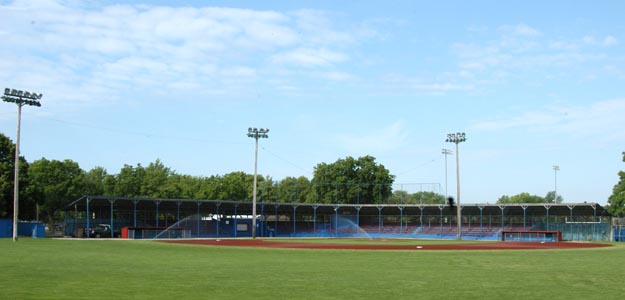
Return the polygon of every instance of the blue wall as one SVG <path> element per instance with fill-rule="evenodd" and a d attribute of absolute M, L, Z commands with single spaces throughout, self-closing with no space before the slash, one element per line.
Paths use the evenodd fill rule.
<path fill-rule="evenodd" d="M 38 222 L 23 222 L 19 221 L 18 224 L 18 236 L 23 236 L 37 238 L 41 238 L 45 237 L 45 224 Z M 0 238 L 5 237 L 12 237 L 13 223 L 11 219 L 0 219 Z"/>
<path fill-rule="evenodd" d="M 0 219 L 0 238 L 5 237 L 12 237 L 12 220 L 10 219 Z"/>

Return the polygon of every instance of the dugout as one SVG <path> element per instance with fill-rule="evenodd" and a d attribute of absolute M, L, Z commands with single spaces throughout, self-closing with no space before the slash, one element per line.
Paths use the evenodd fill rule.
<path fill-rule="evenodd" d="M 257 235 L 261 237 L 361 237 L 384 238 L 444 238 L 455 239 L 457 235 L 457 220 L 455 207 L 441 204 L 344 204 L 257 202 Z M 65 235 L 77 236 L 95 224 L 110 224 L 111 232 L 127 227 L 142 228 L 156 228 L 164 231 L 145 235 L 150 237 L 165 238 L 191 237 L 196 238 L 219 237 L 250 237 L 252 224 L 252 201 L 166 199 L 84 196 L 65 207 Z M 610 240 L 611 234 L 610 218 L 603 207 L 595 203 L 569 203 L 561 204 L 462 204 L 461 234 L 463 239 L 490 240 L 499 240 L 501 230 L 546 230 L 561 231 L 563 240 L 590 241 Z"/>

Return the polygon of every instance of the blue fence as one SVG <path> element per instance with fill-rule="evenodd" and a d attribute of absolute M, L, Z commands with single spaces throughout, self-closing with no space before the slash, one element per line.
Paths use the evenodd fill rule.
<path fill-rule="evenodd" d="M 615 226 L 614 229 L 613 240 L 619 242 L 625 242 L 625 225 L 618 225 L 620 226 Z"/>
<path fill-rule="evenodd" d="M 40 238 L 45 237 L 45 226 L 42 222 L 37 222 L 19 221 L 18 224 L 18 236 L 22 236 L 36 238 Z M 5 237 L 13 237 L 13 220 L 9 219 L 0 219 L 0 238 Z"/>

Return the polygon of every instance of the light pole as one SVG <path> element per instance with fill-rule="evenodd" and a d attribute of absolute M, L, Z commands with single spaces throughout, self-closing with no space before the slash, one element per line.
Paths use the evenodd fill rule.
<path fill-rule="evenodd" d="M 557 171 L 559 171 L 560 170 L 559 165 L 553 165 L 554 175 L 554 203 L 557 203 L 557 195 L 558 197 L 557 190 Z"/>
<path fill-rule="evenodd" d="M 445 155 L 445 200 L 443 201 L 447 201 L 448 193 L 447 186 L 448 188 L 447 175 L 447 155 L 453 155 L 453 153 L 451 150 L 443 148 L 441 153 Z"/>
<path fill-rule="evenodd" d="M 265 128 L 248 128 L 248 132 L 247 136 L 255 139 L 255 152 L 254 169 L 253 192 L 252 225 L 252 238 L 255 239 L 256 237 L 256 210 L 257 188 L 257 171 L 258 149 L 258 138 L 268 138 L 268 135 L 269 129 Z"/>
<path fill-rule="evenodd" d="M 456 143 L 456 170 L 457 190 L 457 194 L 456 198 L 457 204 L 457 231 L 458 229 L 457 238 L 459 241 L 461 238 L 461 212 L 460 191 L 460 187 L 459 164 L 459 157 L 458 144 L 466 141 L 466 137 L 464 132 L 452 133 L 447 135 L 446 142 Z"/>
<path fill-rule="evenodd" d="M 13 241 L 17 241 L 18 237 L 17 230 L 19 206 L 19 154 L 20 138 L 21 114 L 22 106 L 26 105 L 39 107 L 42 105 L 38 100 L 42 99 L 42 94 L 31 93 L 13 89 L 5 88 L 4 94 L 2 97 L 3 101 L 17 104 L 18 108 L 17 127 L 16 141 L 14 171 L 14 202 L 13 225 Z"/>

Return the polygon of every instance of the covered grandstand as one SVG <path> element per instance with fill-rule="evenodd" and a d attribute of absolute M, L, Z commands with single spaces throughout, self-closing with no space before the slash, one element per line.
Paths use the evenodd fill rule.
<path fill-rule="evenodd" d="M 162 199 L 84 196 L 65 207 L 65 235 L 76 237 L 90 237 L 86 233 L 96 226 L 104 224 L 111 228 L 109 237 L 117 237 L 122 235 L 126 238 L 206 238 L 251 237 L 252 201 Z M 456 208 L 441 204 L 367 204 L 271 203 L 259 202 L 257 206 L 257 234 L 261 237 L 358 237 L 381 238 L 434 238 L 451 239 L 457 236 Z M 573 203 L 559 204 L 545 203 L 541 204 L 462 204 L 461 235 L 463 239 L 498 240 L 501 230 L 556 230 L 562 232 L 562 240 L 577 241 L 606 241 L 612 238 L 610 219 L 604 208 L 596 203 Z"/>

